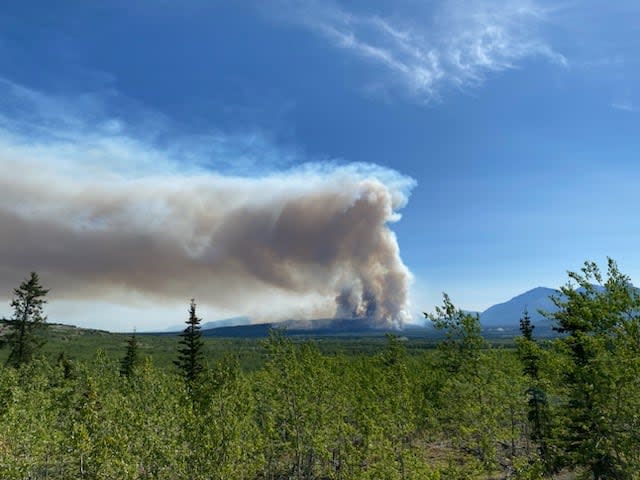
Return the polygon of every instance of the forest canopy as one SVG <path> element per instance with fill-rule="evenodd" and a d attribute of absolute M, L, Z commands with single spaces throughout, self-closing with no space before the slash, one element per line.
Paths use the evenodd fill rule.
<path fill-rule="evenodd" d="M 129 338 L 118 358 L 98 350 L 91 361 L 35 355 L 26 362 L 0 367 L 0 471 L 3 479 L 47 478 L 136 479 L 375 479 L 555 478 L 638 479 L 640 456 L 640 294 L 611 259 L 604 273 L 590 261 L 578 272 L 573 272 L 554 300 L 558 310 L 547 314 L 559 332 L 555 339 L 538 340 L 527 312 L 523 312 L 517 348 L 494 347 L 483 338 L 478 317 L 459 310 L 448 296 L 429 318 L 446 335 L 436 349 L 409 356 L 402 338 L 389 334 L 385 346 L 374 354 L 326 354 L 312 341 L 299 342 L 276 330 L 263 343 L 264 363 L 257 369 L 242 369 L 233 352 L 212 363 L 198 363 L 197 375 L 188 375 L 185 337 L 175 340 L 176 367 L 159 368 L 139 354 L 137 337 Z M 194 334 L 199 321 L 192 301 L 187 322 Z"/>

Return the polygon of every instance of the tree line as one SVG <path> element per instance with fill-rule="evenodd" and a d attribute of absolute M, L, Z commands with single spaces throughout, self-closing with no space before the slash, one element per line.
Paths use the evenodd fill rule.
<path fill-rule="evenodd" d="M 174 369 L 155 369 L 149 360 L 140 357 L 135 333 L 128 339 L 123 358 L 113 360 L 100 351 L 90 363 L 61 357 L 55 362 L 35 354 L 41 341 L 38 333 L 46 324 L 43 309 L 46 293 L 35 273 L 14 291 L 13 314 L 5 341 L 11 350 L 6 366 L 0 369 L 0 477 L 9 479 L 64 478 L 111 479 L 477 479 L 502 478 L 525 479 L 560 478 L 623 479 L 640 478 L 640 293 L 610 259 L 605 272 L 589 261 L 579 272 L 569 272 L 569 281 L 553 299 L 558 310 L 546 315 L 554 322 L 558 338 L 539 341 L 527 311 L 520 320 L 521 334 L 514 349 L 492 347 L 482 338 L 479 318 L 459 310 L 445 294 L 442 305 L 426 317 L 446 336 L 435 351 L 409 357 L 401 337 L 388 335 L 386 346 L 375 355 L 323 355 L 313 342 L 295 342 L 282 331 L 273 331 L 264 343 L 267 361 L 259 371 L 243 371 L 232 354 L 208 367 L 204 360 L 195 300 L 190 302 L 186 327 L 177 343 Z"/>

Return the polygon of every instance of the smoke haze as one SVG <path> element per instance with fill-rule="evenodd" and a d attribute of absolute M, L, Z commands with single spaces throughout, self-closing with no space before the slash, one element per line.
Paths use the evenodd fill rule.
<path fill-rule="evenodd" d="M 154 302 L 186 302 L 194 296 L 199 303 L 265 320 L 323 317 L 366 317 L 379 326 L 399 326 L 408 318 L 410 272 L 401 260 L 397 240 L 389 225 L 400 218 L 397 211 L 405 205 L 414 181 L 386 168 L 362 164 L 341 165 L 319 162 L 253 176 L 216 173 L 170 157 L 156 148 L 104 129 L 96 133 L 72 131 L 62 141 L 47 133 L 47 138 L 36 140 L 0 130 L 0 289 L 7 294 L 32 270 L 39 271 L 53 298 L 68 302 L 93 300 L 125 305 L 144 299 Z"/>
<path fill-rule="evenodd" d="M 344 317 L 366 316 L 379 325 L 401 325 L 407 317 L 410 273 L 400 258 L 398 244 L 387 224 L 398 218 L 396 212 L 407 200 L 401 190 L 376 178 L 375 168 L 313 166 L 257 179 L 221 176 L 212 174 L 152 176 L 132 179 L 109 173 L 97 178 L 79 164 L 74 174 L 57 173 L 50 166 L 34 161 L 23 163 L 14 175 L 16 162 L 3 158 L 0 162 L 2 168 L 0 209 L 2 273 L 0 287 L 8 292 L 30 269 L 45 273 L 57 295 L 66 298 L 125 297 L 132 292 L 169 299 L 197 298 L 208 303 L 238 312 L 251 297 L 265 303 L 254 317 L 333 315 Z M 306 294 L 315 297 L 311 304 L 290 310 L 268 300 L 274 294 L 303 299 Z M 391 172 L 377 171 L 378 176 L 389 176 Z"/>

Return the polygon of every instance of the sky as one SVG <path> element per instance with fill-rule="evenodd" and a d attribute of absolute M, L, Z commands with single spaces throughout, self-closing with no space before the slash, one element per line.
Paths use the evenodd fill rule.
<path fill-rule="evenodd" d="M 609 256 L 637 283 L 640 276 L 638 203 L 640 127 L 640 4 L 634 1 L 440 0 L 359 1 L 269 0 L 224 1 L 52 2 L 27 0 L 4 6 L 0 15 L 0 315 L 9 316 L 12 289 L 34 269 L 49 288 L 48 320 L 120 331 L 161 329 L 185 320 L 190 298 L 195 297 L 204 321 L 239 315 L 265 320 L 367 314 L 380 324 L 402 325 L 433 309 L 445 291 L 462 308 L 479 311 L 537 286 L 558 287 L 588 259 L 604 265 Z"/>

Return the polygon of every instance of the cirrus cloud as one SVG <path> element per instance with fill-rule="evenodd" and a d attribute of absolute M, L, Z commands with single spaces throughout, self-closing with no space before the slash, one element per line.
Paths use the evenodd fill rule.
<path fill-rule="evenodd" d="M 372 84 L 395 84 L 415 98 L 425 101 L 439 98 L 443 90 L 454 88 L 462 89 L 481 84 L 487 74 L 517 67 L 518 63 L 528 58 L 539 57 L 558 64 L 567 65 L 566 58 L 545 41 L 540 31 L 551 11 L 532 0 L 512 0 L 470 1 L 452 0 L 436 2 L 427 6 L 416 2 L 399 2 L 397 12 L 376 14 L 371 11 L 364 13 L 348 9 L 335 2 L 322 2 L 314 0 L 278 1 L 278 8 L 269 7 L 270 15 L 313 32 L 326 40 L 332 45 L 355 57 L 382 68 L 387 73 L 374 77 Z"/>

